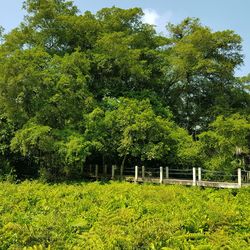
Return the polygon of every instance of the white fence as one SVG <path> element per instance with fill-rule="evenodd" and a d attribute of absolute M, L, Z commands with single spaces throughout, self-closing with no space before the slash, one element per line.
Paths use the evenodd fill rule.
<path fill-rule="evenodd" d="M 202 186 L 224 188 L 239 188 L 243 186 L 250 186 L 250 171 L 242 170 L 239 167 L 234 173 L 223 171 L 205 170 L 207 169 L 198 168 L 180 169 L 165 167 L 151 167 L 151 168 L 143 166 L 125 167 L 123 171 L 115 165 L 109 166 L 105 165 L 101 167 L 97 165 L 90 165 L 88 169 L 86 169 L 86 176 L 96 179 L 101 179 L 103 178 L 117 180 L 124 180 L 137 183 L 147 182 L 163 184 L 176 184 L 196 186 Z"/>

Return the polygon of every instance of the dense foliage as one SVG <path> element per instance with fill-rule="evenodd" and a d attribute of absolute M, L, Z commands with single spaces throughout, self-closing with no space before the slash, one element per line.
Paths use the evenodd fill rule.
<path fill-rule="evenodd" d="M 122 166 L 138 164 L 159 164 L 170 165 L 178 168 L 199 165 L 207 168 L 226 169 L 231 170 L 237 167 L 236 149 L 240 149 L 241 154 L 245 159 L 244 167 L 249 157 L 250 133 L 249 116 L 250 112 L 249 77 L 236 78 L 233 73 L 243 62 L 240 36 L 229 30 L 214 32 L 208 27 L 202 25 L 198 19 L 187 18 L 179 24 L 167 24 L 168 36 L 157 34 L 153 26 L 142 22 L 143 13 L 140 8 L 122 9 L 115 7 L 103 9 L 94 14 L 89 12 L 80 13 L 72 2 L 64 0 L 26 0 L 23 8 L 28 12 L 20 25 L 7 34 L 0 27 L 0 158 L 1 162 L 0 177 L 15 171 L 19 178 L 27 177 L 48 176 L 52 178 L 74 178 L 84 173 L 84 167 L 88 164 L 118 164 Z"/>
<path fill-rule="evenodd" d="M 0 209 L 1 213 L 0 228 L 0 235 L 1 249 L 111 249 L 160 249 L 164 250 L 171 249 L 249 249 L 250 241 L 250 189 L 230 190 L 223 190 L 190 188 L 179 186 L 168 186 L 136 185 L 125 183 L 114 183 L 103 185 L 97 183 L 72 185 L 58 184 L 51 185 L 25 181 L 21 184 L 0 183 Z"/>

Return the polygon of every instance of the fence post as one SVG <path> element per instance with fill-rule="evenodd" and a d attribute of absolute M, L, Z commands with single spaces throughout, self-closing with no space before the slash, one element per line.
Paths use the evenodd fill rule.
<path fill-rule="evenodd" d="M 169 179 L 169 167 L 166 167 L 165 171 L 166 169 L 166 179 Z"/>
<path fill-rule="evenodd" d="M 144 182 L 145 176 L 145 166 L 142 166 L 142 179 Z"/>
<path fill-rule="evenodd" d="M 138 179 L 138 166 L 135 166 L 135 177 L 134 182 L 137 183 Z"/>
<path fill-rule="evenodd" d="M 107 174 L 107 165 L 105 163 L 104 168 L 104 175 L 106 178 Z"/>
<path fill-rule="evenodd" d="M 196 186 L 196 168 L 193 167 L 193 186 Z"/>
<path fill-rule="evenodd" d="M 198 181 L 201 181 L 201 168 L 199 166 L 198 171 Z"/>
<path fill-rule="evenodd" d="M 238 168 L 238 185 L 240 188 L 242 184 L 241 179 L 241 168 Z"/>
<path fill-rule="evenodd" d="M 112 175 L 111 179 L 114 180 L 115 176 L 115 171 L 116 165 L 112 165 Z"/>
<path fill-rule="evenodd" d="M 160 184 L 164 183 L 163 182 L 163 167 L 160 167 Z"/>

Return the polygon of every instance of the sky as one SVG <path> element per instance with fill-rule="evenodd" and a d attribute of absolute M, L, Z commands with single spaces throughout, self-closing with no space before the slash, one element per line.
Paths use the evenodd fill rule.
<path fill-rule="evenodd" d="M 236 72 L 237 76 L 247 75 L 250 71 L 250 0 L 74 0 L 75 5 L 79 8 L 81 12 L 88 10 L 94 13 L 102 8 L 116 6 L 122 8 L 141 7 L 145 13 L 144 22 L 146 22 L 155 25 L 158 32 L 166 32 L 165 25 L 169 22 L 176 24 L 180 22 L 187 17 L 193 17 L 200 18 L 202 24 L 210 27 L 214 31 L 224 30 L 229 29 L 233 30 L 242 37 L 243 43 L 244 65 L 239 68 Z M 0 17 L 0 25 L 4 27 L 7 32 L 18 25 L 22 20 L 25 13 L 22 9 L 23 0 L 1 0 Z"/>

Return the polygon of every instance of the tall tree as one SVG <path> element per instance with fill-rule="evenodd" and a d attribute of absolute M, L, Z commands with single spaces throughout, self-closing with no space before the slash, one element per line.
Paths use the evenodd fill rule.
<path fill-rule="evenodd" d="M 1 157 L 8 163 L 14 163 L 19 170 L 28 165 L 44 173 L 64 174 L 69 177 L 78 172 L 83 173 L 85 164 L 91 161 L 118 161 L 123 167 L 127 161 L 141 161 L 175 165 L 178 167 L 196 165 L 201 159 L 198 154 L 199 142 L 193 141 L 187 132 L 192 133 L 208 129 L 208 124 L 219 114 L 224 114 L 227 118 L 229 114 L 238 113 L 245 117 L 249 114 L 249 78 L 234 78 L 234 70 L 242 64 L 241 45 L 241 38 L 230 30 L 215 32 L 200 23 L 198 19 L 187 18 L 178 25 L 168 24 L 169 36 L 158 35 L 153 25 L 142 23 L 143 11 L 139 8 L 123 9 L 115 7 L 103 9 L 94 14 L 90 12 L 80 13 L 72 1 L 60 0 L 25 0 L 24 5 L 27 15 L 19 26 L 4 36 L 0 27 L 2 41 L 0 47 L 0 124 L 2 137 L 0 141 Z M 232 125 L 242 121 L 241 117 L 235 116 Z M 209 146 L 209 140 L 205 140 L 206 136 L 201 135 L 200 140 Z M 232 127 L 235 132 L 241 134 L 236 125 Z M 209 158 L 203 157 L 203 164 L 209 162 Z M 221 121 L 216 129 L 226 125 Z M 217 154 L 225 155 L 223 150 Z"/>
<path fill-rule="evenodd" d="M 187 18 L 178 25 L 169 24 L 168 27 L 172 41 L 168 58 L 171 65 L 170 70 L 168 69 L 166 82 L 165 93 L 167 101 L 176 116 L 178 123 L 187 128 L 190 132 L 194 131 L 197 125 L 202 128 L 206 127 L 207 123 L 217 115 L 216 110 L 228 109 L 231 90 L 235 81 L 234 72 L 237 67 L 241 65 L 243 61 L 243 57 L 241 53 L 241 40 L 240 36 L 229 30 L 216 32 L 212 32 L 210 28 L 201 25 L 198 19 Z"/>

